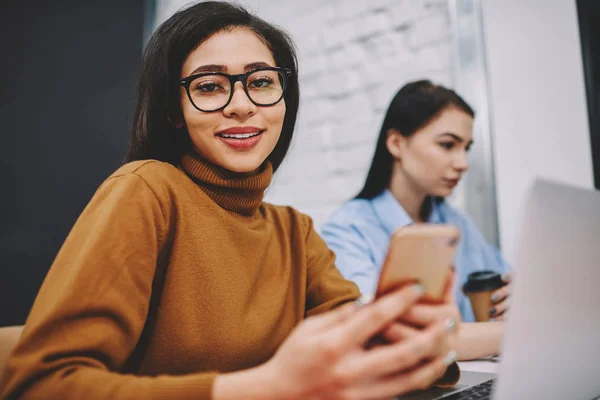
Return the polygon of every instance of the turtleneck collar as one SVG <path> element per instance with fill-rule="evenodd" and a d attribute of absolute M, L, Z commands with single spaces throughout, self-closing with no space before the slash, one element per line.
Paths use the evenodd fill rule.
<path fill-rule="evenodd" d="M 273 171 L 270 161 L 265 162 L 257 174 L 248 176 L 232 172 L 216 166 L 193 154 L 188 153 L 183 156 L 181 163 L 183 169 L 200 187 L 210 198 L 223 208 L 244 215 L 251 215 L 257 211 L 263 199 L 264 192 L 271 182 Z"/>

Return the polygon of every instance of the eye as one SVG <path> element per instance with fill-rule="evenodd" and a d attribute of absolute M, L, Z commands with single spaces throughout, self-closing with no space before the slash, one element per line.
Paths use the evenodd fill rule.
<path fill-rule="evenodd" d="M 447 150 L 450 150 L 454 148 L 455 144 L 454 142 L 441 142 L 439 143 L 441 147 Z"/>
<path fill-rule="evenodd" d="M 470 151 L 472 147 L 472 143 L 470 143 L 465 149 L 466 152 L 469 152 Z"/>
<path fill-rule="evenodd" d="M 272 79 L 268 77 L 258 77 L 260 78 L 256 78 L 251 81 L 249 87 L 252 88 L 265 88 L 269 86 L 273 83 Z"/>
<path fill-rule="evenodd" d="M 221 88 L 219 84 L 215 82 L 202 82 L 195 85 L 194 89 L 201 92 L 209 93 L 214 92 L 219 89 Z"/>

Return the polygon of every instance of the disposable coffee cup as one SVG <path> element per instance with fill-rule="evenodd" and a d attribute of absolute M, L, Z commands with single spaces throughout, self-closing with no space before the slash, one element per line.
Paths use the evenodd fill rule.
<path fill-rule="evenodd" d="M 463 291 L 468 297 L 472 306 L 475 318 L 477 322 L 486 322 L 490 320 L 489 312 L 492 307 L 491 295 L 498 289 L 506 285 L 499 273 L 492 271 L 487 270 L 474 272 L 468 275 L 467 281 L 463 287 Z"/>

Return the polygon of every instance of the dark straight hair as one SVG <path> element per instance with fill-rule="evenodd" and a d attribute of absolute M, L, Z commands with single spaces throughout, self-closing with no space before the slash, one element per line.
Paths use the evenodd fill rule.
<path fill-rule="evenodd" d="M 387 148 L 386 142 L 389 128 L 399 131 L 404 137 L 409 137 L 436 117 L 445 109 L 449 107 L 455 107 L 474 117 L 474 111 L 459 95 L 452 90 L 435 84 L 428 80 L 420 80 L 406 84 L 400 89 L 394 97 L 389 106 L 380 131 L 375 152 L 364 186 L 356 198 L 361 199 L 370 199 L 381 193 L 390 183 L 393 164 L 393 158 Z"/>
<path fill-rule="evenodd" d="M 173 122 L 183 120 L 180 102 L 180 72 L 184 62 L 193 50 L 212 35 L 220 31 L 241 27 L 246 28 L 255 33 L 269 48 L 278 67 L 289 68 L 292 72 L 288 79 L 284 100 L 287 107 L 280 138 L 273 151 L 268 157 L 275 172 L 288 151 L 293 135 L 299 103 L 299 95 L 297 58 L 294 45 L 287 33 L 252 14 L 241 6 L 219 1 L 208 1 L 198 3 L 179 11 L 159 26 L 150 39 L 144 52 L 136 106 L 129 148 L 124 162 L 146 159 L 155 159 L 175 164 L 179 163 L 183 154 L 191 149 L 191 141 L 185 127 L 177 128 Z"/>

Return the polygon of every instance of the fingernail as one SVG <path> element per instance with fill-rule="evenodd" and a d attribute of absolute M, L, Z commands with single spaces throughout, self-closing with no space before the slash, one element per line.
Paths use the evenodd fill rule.
<path fill-rule="evenodd" d="M 371 303 L 373 299 L 373 296 L 369 294 L 362 294 L 355 302 L 356 306 L 359 307 Z"/>
<path fill-rule="evenodd" d="M 496 322 L 497 321 L 496 318 L 491 318 L 490 321 L 492 322 Z"/>
<path fill-rule="evenodd" d="M 414 285 L 414 287 L 415 292 L 419 295 L 423 295 L 425 291 L 425 289 L 423 285 L 421 284 L 418 284 Z"/>
<path fill-rule="evenodd" d="M 457 354 L 455 350 L 450 350 L 444 359 L 444 364 L 448 366 L 452 364 L 456 361 Z"/>
<path fill-rule="evenodd" d="M 495 294 L 494 293 L 491 297 L 491 301 L 495 303 L 499 300 L 499 295 Z"/>
<path fill-rule="evenodd" d="M 444 322 L 446 332 L 450 333 L 456 330 L 458 325 L 455 319 L 451 317 L 448 317 Z"/>
<path fill-rule="evenodd" d="M 494 308 L 490 309 L 489 313 L 490 317 L 494 316 L 497 310 L 495 309 L 497 308 Z"/>

